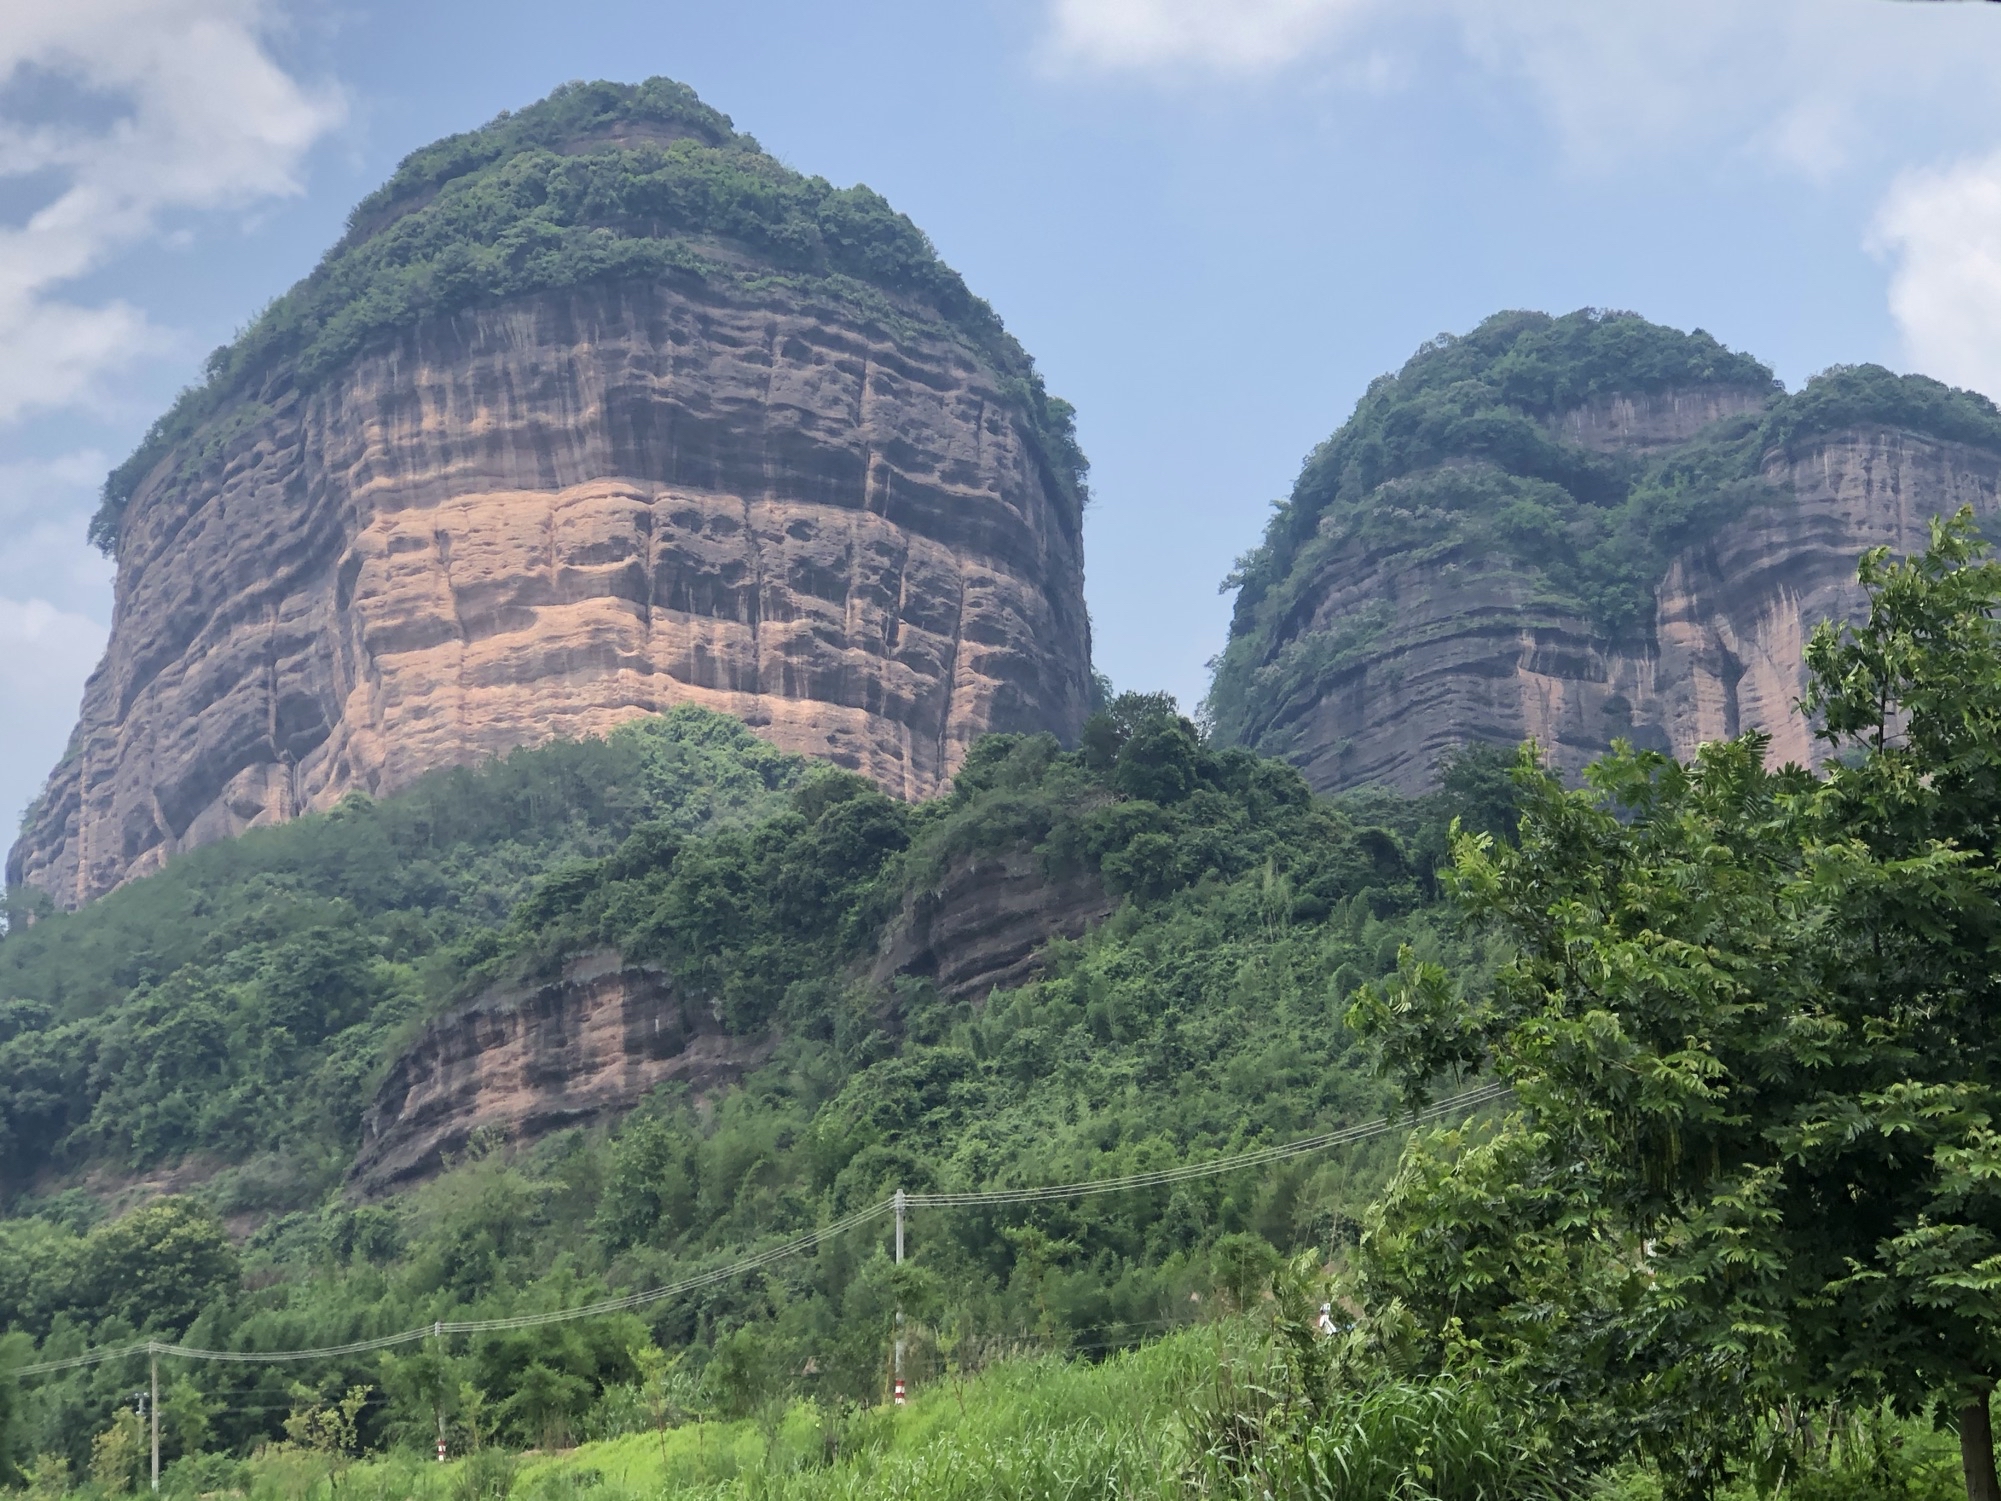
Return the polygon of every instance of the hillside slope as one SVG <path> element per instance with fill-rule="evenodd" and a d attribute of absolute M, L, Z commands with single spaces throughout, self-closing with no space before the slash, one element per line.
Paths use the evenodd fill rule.
<path fill-rule="evenodd" d="M 672 1281 L 909 1190 L 1080 1180 L 1217 1155 L 1380 1114 L 1386 1098 L 1339 1017 L 1356 985 L 1392 969 L 1405 942 L 1477 976 L 1490 957 L 1438 910 L 1433 879 L 1449 817 L 1503 823 L 1509 796 L 1493 765 L 1468 763 L 1452 797 L 1329 805 L 1283 764 L 1204 746 L 1166 700 L 1128 695 L 1090 723 L 1076 752 L 1043 735 L 978 741 L 948 796 L 911 807 L 854 775 L 779 754 L 739 725 L 689 706 L 584 744 L 557 743 L 196 851 L 73 914 L 51 913 L 0 938 L 0 1324 L 51 1357 L 149 1332 L 243 1350 L 338 1343 L 445 1318 L 501 1316 Z M 579 1425 L 633 1375 L 631 1350 L 649 1336 L 724 1380 L 839 1400 L 877 1395 L 887 1299 L 908 1299 L 914 1369 L 1020 1343 L 1122 1347 L 1205 1311 L 1188 1293 L 1260 1276 L 1280 1247 L 1343 1237 L 1395 1146 L 1387 1140 L 1344 1156 L 1013 1213 L 934 1213 L 912 1227 L 923 1265 L 895 1274 L 869 1233 L 631 1316 L 473 1341 L 456 1377 L 488 1393 L 512 1442 L 535 1442 L 541 1420 L 513 1400 L 530 1365 L 562 1373 L 564 1422 Z M 111 1367 L 72 1372 L 37 1388 L 25 1452 L 68 1451 L 76 1465 L 129 1386 Z M 214 1411 L 206 1446 L 240 1451 L 279 1431 L 288 1373 L 225 1365 L 188 1373 Z M 380 1385 L 367 1441 L 410 1437 L 417 1368 L 367 1354 L 317 1370 L 315 1382 Z M 934 962 L 941 932 L 986 942 L 998 989 Z M 607 1030 L 603 978 L 636 974 Z M 699 1043 L 715 1067 L 675 1069 Z"/>
<path fill-rule="evenodd" d="M 1207 707 L 1220 738 L 1290 760 L 1323 792 L 1377 783 L 1413 792 L 1434 784 L 1441 758 L 1460 745 L 1538 740 L 1556 766 L 1573 773 L 1619 738 L 1686 756 L 1699 744 L 1757 727 L 1771 733 L 1775 758 L 1806 762 L 1814 754 L 1809 728 L 1797 714 L 1803 640 L 1820 619 L 1853 619 L 1862 603 L 1854 561 L 1866 548 L 1920 549 L 1930 520 L 1969 504 L 1986 520 L 2001 514 L 2001 413 L 1983 397 L 1869 366 L 1832 370 L 1787 396 L 1765 367 L 1714 342 L 1617 313 L 1509 314 L 1423 348 L 1398 374 L 1375 381 L 1347 424 L 1309 457 L 1293 494 L 1231 579 L 1240 586 L 1229 644 L 1218 663 Z"/>
<path fill-rule="evenodd" d="M 933 794 L 985 731 L 1078 732 L 1089 696 L 1089 627 L 1082 597 L 1082 465 L 1065 404 L 1047 397 L 1028 357 L 912 224 L 864 187 L 841 190 L 783 167 L 682 86 L 660 81 L 567 86 L 536 106 L 417 152 L 354 214 L 349 232 L 313 273 L 257 318 L 109 480 L 93 533 L 118 559 L 113 632 L 69 748 L 10 855 L 7 874 L 74 906 L 197 845 L 526 744 L 603 732 L 625 719 L 688 701 L 733 714 L 779 745 L 862 772 L 899 798 Z"/>

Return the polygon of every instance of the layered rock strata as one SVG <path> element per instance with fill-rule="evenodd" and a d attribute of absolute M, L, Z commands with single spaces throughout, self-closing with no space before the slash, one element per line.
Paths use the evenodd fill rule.
<path fill-rule="evenodd" d="M 677 1081 L 699 1095 L 732 1082 L 771 1054 L 772 1039 L 729 1037 L 708 1008 L 687 1005 L 664 975 L 622 963 L 614 953 L 594 952 L 571 960 L 560 977 L 545 984 L 499 988 L 431 1021 L 391 1066 L 363 1122 L 363 1142 L 350 1173 L 350 1184 L 361 1195 L 377 1195 L 431 1176 L 476 1144 L 520 1145 L 556 1129 L 593 1123 L 625 1111 L 656 1086 Z"/>
<path fill-rule="evenodd" d="M 430 1021 L 395 1060 L 379 1086 L 363 1121 L 363 1143 L 348 1177 L 355 1193 L 375 1197 L 430 1177 L 478 1144 L 519 1147 L 553 1131 L 615 1118 L 660 1084 L 679 1083 L 699 1096 L 732 1083 L 772 1056 L 775 1035 L 731 1036 L 712 1006 L 690 1002 L 664 973 L 598 949 L 574 957 L 550 980 L 498 985 Z M 1020 985 L 1040 974 L 1048 945 L 1057 937 L 1080 937 L 1115 905 L 1093 872 L 1051 878 L 1033 851 L 1021 849 L 954 861 L 931 887 L 911 895 L 885 931 L 868 979 L 886 997 L 903 977 L 929 980 L 952 999 L 984 1000 L 993 988 Z"/>
<path fill-rule="evenodd" d="M 10 857 L 8 873 L 73 906 L 155 868 L 177 851 L 525 744 L 593 733 L 685 700 L 737 715 L 782 748 L 828 758 L 907 798 L 930 794 L 949 778 L 972 738 L 991 729 L 1076 733 L 1087 701 L 1089 650 L 1077 501 L 1055 479 L 1000 379 L 955 337 L 916 318 L 880 319 L 782 282 L 689 277 L 552 291 L 421 323 L 303 395 L 278 380 L 223 414 L 140 483 L 123 521 L 112 641 L 88 685 L 76 737 Z"/>
<path fill-rule="evenodd" d="M 1609 644 L 1589 620 L 1552 603 L 1539 578 L 1500 553 L 1468 547 L 1427 554 L 1351 543 L 1323 558 L 1303 595 L 1312 605 L 1303 629 L 1337 644 L 1339 663 L 1267 730 L 1263 744 L 1297 761 L 1315 787 L 1326 792 L 1374 783 L 1414 792 L 1432 786 L 1439 760 L 1461 744 L 1538 742 L 1558 767 L 1572 774 L 1620 738 L 1687 757 L 1699 744 L 1756 728 L 1772 735 L 1771 759 L 1807 763 L 1822 751 L 1797 706 L 1806 684 L 1801 651 L 1820 620 L 1857 621 L 1866 605 L 1855 574 L 1859 554 L 1881 544 L 1902 555 L 1924 547 L 1930 521 L 1969 504 L 1984 521 L 2001 514 L 2001 452 L 1891 428 L 1868 426 L 1822 435 L 1788 454 L 1768 453 L 1762 470 L 1772 498 L 1729 519 L 1674 557 L 1656 587 L 1650 639 Z M 1610 425 L 1595 418 L 1569 420 L 1575 435 L 1610 447 Z"/>
<path fill-rule="evenodd" d="M 910 894 L 885 934 L 870 978 L 884 988 L 901 975 L 931 979 L 945 995 L 958 1000 L 983 1001 L 993 989 L 1022 985 L 1041 973 L 1047 945 L 1057 937 L 1077 939 L 1111 912 L 1115 904 L 1094 872 L 1083 871 L 1053 877 L 1033 850 L 1019 849 L 953 861 L 933 885 Z"/>

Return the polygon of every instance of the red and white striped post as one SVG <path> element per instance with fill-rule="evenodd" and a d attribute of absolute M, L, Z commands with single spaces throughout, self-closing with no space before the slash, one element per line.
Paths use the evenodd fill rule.
<path fill-rule="evenodd" d="M 893 1389 L 893 1404 L 899 1407 L 906 1405 L 906 1385 L 904 1379 L 899 1377 L 894 1380 Z"/>

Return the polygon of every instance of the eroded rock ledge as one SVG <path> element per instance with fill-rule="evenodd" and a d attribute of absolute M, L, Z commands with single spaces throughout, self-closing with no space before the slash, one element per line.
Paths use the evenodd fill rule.
<path fill-rule="evenodd" d="M 699 1096 L 729 1085 L 771 1057 L 777 1038 L 729 1036 L 710 1007 L 690 1001 L 658 970 L 627 963 L 610 950 L 576 956 L 551 981 L 497 986 L 427 1023 L 386 1073 L 363 1122 L 363 1142 L 348 1180 L 357 1195 L 375 1197 L 433 1176 L 479 1141 L 515 1148 L 556 1130 L 615 1119 L 661 1084 L 679 1082 Z M 980 1002 L 995 988 L 1021 985 L 1039 974 L 1054 937 L 1080 937 L 1115 905 L 1095 875 L 1084 871 L 1051 880 L 1033 851 L 1014 850 L 954 861 L 932 888 L 912 895 L 887 929 L 868 981 L 887 997 L 900 976 L 930 980 L 949 997 Z"/>
<path fill-rule="evenodd" d="M 363 1142 L 349 1177 L 356 1192 L 372 1197 L 433 1175 L 482 1137 L 499 1144 L 520 1144 L 557 1129 L 590 1124 L 621 1114 L 657 1085 L 678 1080 L 699 1095 L 732 1082 L 770 1056 L 773 1039 L 729 1037 L 708 1008 L 688 1004 L 664 976 L 601 951 L 579 956 L 549 983 L 497 988 L 429 1022 L 388 1072 L 363 1123 Z"/>

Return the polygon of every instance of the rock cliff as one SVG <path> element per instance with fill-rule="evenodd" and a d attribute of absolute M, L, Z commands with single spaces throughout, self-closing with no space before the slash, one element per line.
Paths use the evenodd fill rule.
<path fill-rule="evenodd" d="M 1081 871 L 1065 876 L 1050 876 L 1041 857 L 1031 849 L 1015 848 L 955 859 L 932 886 L 910 893 L 884 936 L 870 979 L 884 988 L 900 975 L 929 978 L 950 998 L 982 1002 L 993 989 L 1023 985 L 1041 972 L 1043 951 L 1055 937 L 1078 939 L 1113 910 L 1114 902 L 1095 872 Z"/>
<path fill-rule="evenodd" d="M 681 1082 L 699 1094 L 732 1082 L 771 1055 L 771 1038 L 731 1038 L 708 1009 L 686 1005 L 664 976 L 600 952 L 579 956 L 547 984 L 499 988 L 429 1022 L 386 1074 L 363 1121 L 363 1141 L 349 1178 L 361 1194 L 379 1194 L 433 1175 L 478 1138 L 518 1145 L 555 1130 L 617 1116 L 660 1083 Z"/>
<path fill-rule="evenodd" d="M 665 972 L 596 948 L 568 959 L 553 979 L 498 984 L 426 1023 L 390 1066 L 363 1117 L 363 1141 L 348 1178 L 356 1193 L 373 1197 L 430 1177 L 479 1140 L 518 1147 L 554 1130 L 616 1118 L 661 1083 L 679 1082 L 699 1095 L 732 1083 L 771 1057 L 778 1034 L 732 1035 L 716 1006 L 692 1002 Z M 1021 985 L 1039 974 L 1044 950 L 1057 937 L 1079 938 L 1115 905 L 1095 872 L 1052 879 L 1031 849 L 1007 848 L 954 859 L 927 889 L 912 892 L 883 930 L 867 980 L 885 998 L 901 976 L 931 980 L 951 999 L 983 1002 L 994 988 Z"/>
<path fill-rule="evenodd" d="M 594 733 L 683 701 L 735 714 L 776 744 L 861 771 L 898 796 L 927 796 L 948 779 L 971 739 L 989 730 L 1078 731 L 1088 698 L 1089 628 L 1082 598 L 1080 467 L 1062 405 L 1044 396 L 1027 358 L 909 225 L 863 189 L 839 191 L 781 168 L 675 85 L 578 89 L 412 158 L 317 272 L 250 330 L 110 483 L 98 530 L 118 556 L 114 627 L 71 744 L 9 859 L 8 874 L 75 906 L 195 845 L 528 743 Z M 713 187 L 731 173 L 761 193 L 759 219 Z M 509 235 L 546 247 L 527 261 Z"/>
<path fill-rule="evenodd" d="M 1857 618 L 1863 602 L 1854 567 L 1865 548 L 1921 548 L 1931 519 L 1967 505 L 1990 520 L 2001 510 L 2001 415 L 1979 397 L 1875 369 L 1835 370 L 1791 397 L 1696 337 L 1640 325 L 1651 348 L 1600 361 L 1593 377 L 1613 389 L 1554 394 L 1523 377 L 1557 335 L 1633 338 L 1638 320 L 1504 316 L 1468 337 L 1472 350 L 1433 345 L 1397 378 L 1377 383 L 1349 426 L 1310 460 L 1293 500 L 1238 577 L 1246 585 L 1210 702 L 1223 735 L 1293 760 L 1323 792 L 1374 784 L 1415 792 L 1432 785 L 1440 760 L 1462 744 L 1537 741 L 1556 765 L 1573 773 L 1620 738 L 1685 756 L 1701 743 L 1757 727 L 1771 734 L 1773 760 L 1811 761 L 1818 749 L 1796 705 L 1805 684 L 1800 652 L 1818 621 Z M 1549 364 L 1584 364 L 1574 346 Z"/>

